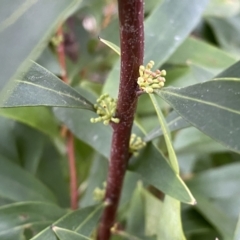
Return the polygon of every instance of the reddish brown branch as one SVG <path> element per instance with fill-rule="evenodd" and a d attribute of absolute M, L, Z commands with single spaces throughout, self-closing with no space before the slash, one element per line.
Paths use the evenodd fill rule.
<path fill-rule="evenodd" d="M 65 50 L 64 47 L 64 36 L 62 26 L 60 26 L 57 31 L 57 37 L 59 41 L 59 44 L 57 46 L 57 53 L 58 59 L 61 69 L 61 77 L 64 82 L 66 83 L 70 82 L 68 80 L 66 68 Z"/>
<path fill-rule="evenodd" d="M 74 209 L 73 210 L 78 208 L 78 191 L 77 182 L 76 163 L 75 156 L 74 139 L 73 134 L 64 126 L 63 125 L 61 133 L 68 138 L 67 139 L 67 151 L 69 167 L 70 181 L 70 189 L 71 205 L 71 209 Z M 59 39 L 59 43 L 57 46 L 57 53 L 59 62 L 61 69 L 61 77 L 64 82 L 66 83 L 70 82 L 68 80 L 66 66 L 66 62 L 64 46 L 64 38 L 62 26 L 60 26 L 57 31 L 57 38 Z"/>
<path fill-rule="evenodd" d="M 70 183 L 71 201 L 71 209 L 73 209 L 73 210 L 78 208 L 78 192 L 77 179 L 76 166 L 75 153 L 74 142 L 74 138 L 73 134 L 69 131 L 68 130 L 67 143 L 67 148 L 69 165 L 70 177 Z"/>
<path fill-rule="evenodd" d="M 116 214 L 124 177 L 129 157 L 129 141 L 136 107 L 138 86 L 137 83 L 137 79 L 139 75 L 139 66 L 143 64 L 144 38 L 144 32 L 143 21 L 144 17 L 143 10 L 143 0 L 118 0 L 118 4 L 120 28 L 121 52 L 121 63 L 120 82 L 117 109 L 117 116 L 120 120 L 120 124 L 113 124 L 113 133 L 111 149 L 109 171 L 107 181 L 107 186 L 105 199 L 109 204 L 104 210 L 98 231 L 98 240 L 109 240 L 111 235 L 111 228 L 114 224 Z"/>

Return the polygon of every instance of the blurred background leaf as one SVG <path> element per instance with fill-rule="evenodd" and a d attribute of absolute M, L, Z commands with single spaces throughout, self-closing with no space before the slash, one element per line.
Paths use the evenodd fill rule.
<path fill-rule="evenodd" d="M 27 73 L 22 73 L 22 75 L 15 79 L 6 86 L 6 95 L 2 95 L 1 103 L 0 107 L 13 107 L 36 106 L 49 106 L 72 107 L 90 110 L 94 111 L 93 105 L 86 99 L 79 94 L 75 90 L 59 79 L 54 75 L 46 69 L 34 62 L 33 61 L 31 66 Z"/>
<path fill-rule="evenodd" d="M 1 1 L 0 22 L 1 22 L 0 29 L 0 66 L 1 75 L 0 88 L 2 89 L 6 83 L 8 81 L 13 78 L 20 69 L 28 67 L 29 63 L 24 61 L 28 58 L 34 59 L 39 55 L 46 45 L 50 38 L 58 23 L 64 20 L 75 8 L 79 1 L 73 0 L 69 1 L 65 0 L 59 1 L 54 0 L 50 2 L 45 0 L 41 1 L 23 0 L 16 2 L 10 2 L 6 0 Z"/>
<path fill-rule="evenodd" d="M 16 203 L 0 207 L 0 235 L 1 239 L 17 239 L 15 240 L 21 239 L 23 235 L 28 238 L 34 235 L 36 231 L 40 231 L 46 227 L 66 213 L 66 211 L 62 209 L 55 205 L 47 203 L 39 202 L 23 202 L 19 203 Z"/>

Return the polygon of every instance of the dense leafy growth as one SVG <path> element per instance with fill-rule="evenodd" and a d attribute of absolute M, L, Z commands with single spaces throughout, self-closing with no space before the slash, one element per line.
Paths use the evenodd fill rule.
<path fill-rule="evenodd" d="M 92 123 L 89 119 L 95 119 L 105 111 L 108 115 L 112 103 L 102 102 L 96 107 L 96 100 L 105 92 L 116 100 L 119 92 L 120 70 L 119 26 L 116 1 L 92 0 L 29 0 L 11 1 L 5 0 L 0 2 L 0 198 L 0 240 L 73 240 L 96 239 L 98 226 L 107 201 L 102 201 L 105 193 L 110 152 L 117 150 L 110 147 L 115 123 L 106 126 L 101 123 Z M 240 162 L 240 60 L 240 2 L 223 0 L 145 0 L 145 34 L 144 67 L 152 59 L 155 63 L 155 69 L 165 69 L 167 73 L 164 87 L 151 93 L 144 93 L 140 89 L 132 132 L 138 136 L 138 141 L 145 141 L 144 147 L 130 157 L 124 180 L 117 216 L 112 229 L 112 239 L 201 240 L 240 240 L 240 234 Z M 69 81 L 63 83 L 64 75 Z"/>

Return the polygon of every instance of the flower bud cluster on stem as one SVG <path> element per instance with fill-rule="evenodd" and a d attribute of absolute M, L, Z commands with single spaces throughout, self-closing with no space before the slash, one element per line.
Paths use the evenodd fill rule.
<path fill-rule="evenodd" d="M 115 115 L 116 110 L 117 100 L 116 100 L 112 98 L 107 94 L 103 94 L 97 99 L 97 103 L 94 106 L 95 110 L 96 108 L 96 113 L 100 116 L 96 118 L 92 118 L 89 120 L 93 123 L 95 123 L 103 121 L 104 124 L 107 125 L 111 122 L 118 123 L 119 123 L 119 118 L 114 117 Z"/>
<path fill-rule="evenodd" d="M 136 134 L 132 134 L 130 139 L 129 148 L 130 153 L 131 153 L 135 156 L 139 155 L 138 154 L 138 151 L 144 147 L 146 146 L 146 142 L 145 142 L 140 138 L 142 137 L 138 137 Z"/>
<path fill-rule="evenodd" d="M 159 71 L 161 70 L 157 70 L 154 72 L 151 71 L 154 65 L 154 61 L 150 61 L 145 68 L 142 64 L 139 68 L 139 75 L 140 75 L 137 82 L 141 90 L 147 93 L 154 93 L 152 92 L 156 89 L 160 89 L 164 86 L 165 80 L 164 76 L 166 76 L 166 72 L 165 70 Z"/>
<path fill-rule="evenodd" d="M 136 109 L 139 87 L 137 83 L 137 80 L 139 76 L 139 66 L 143 64 L 144 40 L 144 27 L 143 23 L 144 19 L 143 0 L 118 0 L 119 25 L 120 33 L 121 62 L 120 77 L 120 81 L 116 111 L 116 116 L 113 117 L 120 119 L 119 123 L 110 123 L 113 127 L 113 133 L 112 137 L 110 157 L 105 198 L 105 202 L 109 203 L 105 208 L 102 215 L 97 235 L 97 240 L 109 240 L 111 236 L 111 229 L 114 225 L 119 201 L 121 193 L 124 178 L 129 158 L 131 154 L 129 152 L 129 145 L 134 115 Z"/>

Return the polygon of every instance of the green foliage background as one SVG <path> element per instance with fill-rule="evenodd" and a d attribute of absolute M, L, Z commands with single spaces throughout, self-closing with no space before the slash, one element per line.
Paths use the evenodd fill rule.
<path fill-rule="evenodd" d="M 104 205 L 93 200 L 93 192 L 97 187 L 102 188 L 106 179 L 112 131 L 109 126 L 90 123 L 90 118 L 96 117 L 93 106 L 100 93 L 109 93 L 112 97 L 117 98 L 119 78 L 119 55 L 98 40 L 98 36 L 119 46 L 118 22 L 116 1 L 92 0 L 24 0 L 14 1 L 2 0 L 0 4 L 0 194 L 0 240 L 69 240 L 92 239 Z M 145 4 L 145 64 L 154 59 L 156 68 L 167 69 L 166 86 L 150 97 L 144 94 L 139 99 L 133 130 L 148 143 L 138 156 L 131 158 L 125 180 L 117 220 L 123 229 L 111 239 L 202 240 L 240 240 L 240 229 L 238 220 L 240 209 L 240 165 L 239 161 L 240 143 L 240 53 L 240 0 L 181 0 L 147 0 Z M 60 127 L 63 123 L 74 134 L 77 160 L 77 168 L 80 197 L 78 211 L 69 211 L 69 176 L 65 142 L 60 135 Z M 66 39 L 67 63 L 67 72 L 72 86 L 69 86 L 59 80 L 61 72 L 52 40 L 58 26 L 63 22 Z M 161 197 L 165 193 L 164 202 Z M 192 205 L 196 199 L 197 205 Z"/>

